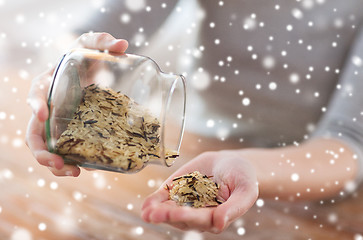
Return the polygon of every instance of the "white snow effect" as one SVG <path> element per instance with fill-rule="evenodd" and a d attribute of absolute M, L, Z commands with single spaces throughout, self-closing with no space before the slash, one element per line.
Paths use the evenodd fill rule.
<path fill-rule="evenodd" d="M 133 210 L 134 207 L 132 203 L 128 203 L 127 206 L 128 211 L 129 210 Z"/>
<path fill-rule="evenodd" d="M 344 25 L 344 21 L 340 18 L 337 18 L 335 19 L 334 20 L 334 26 L 339 29 L 340 27 L 341 29 Z"/>
<path fill-rule="evenodd" d="M 25 80 L 29 79 L 30 74 L 28 73 L 29 72 L 23 69 L 22 69 L 20 70 L 19 70 L 18 74 L 20 78 Z"/>
<path fill-rule="evenodd" d="M 98 189 L 103 189 L 105 188 L 107 183 L 106 184 L 106 179 L 102 173 L 99 173 L 95 172 L 94 174 L 93 172 L 94 186 Z"/>
<path fill-rule="evenodd" d="M 26 16 L 25 18 L 24 14 L 20 13 L 16 15 L 15 18 L 15 22 L 18 24 L 23 24 L 26 20 Z"/>
<path fill-rule="evenodd" d="M 297 182 L 299 179 L 300 178 L 298 174 L 297 173 L 293 173 L 292 175 L 291 173 L 291 179 L 293 182 Z"/>
<path fill-rule="evenodd" d="M 120 21 L 125 24 L 129 23 L 131 19 L 131 16 L 127 13 L 123 13 L 120 17 Z"/>
<path fill-rule="evenodd" d="M 136 33 L 132 39 L 132 40 L 130 41 L 134 43 L 136 47 L 140 47 L 145 41 L 145 35 L 142 33 Z"/>
<path fill-rule="evenodd" d="M 347 182 L 346 182 L 344 187 L 345 191 L 349 193 L 353 193 L 357 188 L 357 183 L 353 181 L 349 181 Z"/>
<path fill-rule="evenodd" d="M 144 229 L 140 226 L 134 228 L 132 228 L 131 231 L 134 235 L 138 235 L 139 236 L 143 234 L 144 233 Z"/>
<path fill-rule="evenodd" d="M 272 91 L 277 89 L 277 84 L 274 82 L 270 82 L 269 85 L 269 89 L 272 90 Z"/>
<path fill-rule="evenodd" d="M 206 89 L 210 86 L 211 80 L 210 74 L 202 69 L 198 69 L 192 76 L 191 81 L 192 86 L 196 89 L 201 91 Z"/>
<path fill-rule="evenodd" d="M 148 187 L 153 188 L 156 186 L 156 181 L 153 179 L 149 179 L 147 183 Z"/>
<path fill-rule="evenodd" d="M 13 147 L 15 148 L 19 148 L 23 146 L 23 139 L 21 138 L 14 138 L 12 142 Z"/>
<path fill-rule="evenodd" d="M 222 128 L 217 129 L 216 135 L 218 135 L 216 136 L 222 140 L 225 140 L 229 135 L 230 134 L 230 130 L 229 129 L 225 127 L 220 127 Z"/>
<path fill-rule="evenodd" d="M 313 0 L 303 0 L 301 3 L 303 8 L 308 9 L 310 9 L 314 7 L 314 5 L 315 5 Z"/>
<path fill-rule="evenodd" d="M 243 226 L 244 224 L 244 219 L 241 218 L 237 219 L 237 220 L 233 222 L 234 227 L 238 228 Z"/>
<path fill-rule="evenodd" d="M 10 240 L 33 240 L 33 238 L 31 232 L 29 230 L 22 228 L 17 228 L 12 234 L 10 238 Z"/>
<path fill-rule="evenodd" d="M 300 76 L 296 73 L 291 73 L 289 77 L 289 79 L 290 83 L 295 84 L 297 84 L 300 80 Z"/>
<path fill-rule="evenodd" d="M 47 229 L 47 225 L 46 224 L 42 222 L 43 223 L 39 223 L 38 228 L 40 231 L 45 231 Z"/>
<path fill-rule="evenodd" d="M 194 231 L 189 231 L 185 232 L 185 233 L 182 239 L 183 240 L 202 240 L 204 239 L 202 234 L 198 232 Z"/>
<path fill-rule="evenodd" d="M 73 195 L 73 197 L 76 201 L 81 202 L 83 200 L 84 196 L 81 192 L 77 191 L 74 191 L 72 195 Z"/>
<path fill-rule="evenodd" d="M 0 143 L 3 144 L 7 144 L 9 141 L 9 139 L 7 135 L 2 135 L 0 138 Z"/>
<path fill-rule="evenodd" d="M 256 19 L 251 17 L 248 17 L 244 19 L 243 24 L 243 28 L 246 30 L 254 30 L 256 28 L 257 24 Z"/>
<path fill-rule="evenodd" d="M 313 123 L 308 123 L 306 126 L 306 130 L 310 133 L 314 131 L 315 129 L 315 124 Z"/>
<path fill-rule="evenodd" d="M 7 116 L 8 115 L 4 112 L 0 112 L 0 120 L 5 120 Z"/>
<path fill-rule="evenodd" d="M 275 67 L 276 63 L 275 58 L 272 56 L 265 56 L 262 60 L 262 66 L 266 69 L 273 69 Z"/>
<path fill-rule="evenodd" d="M 131 11 L 132 11 L 136 12 L 141 10 L 145 8 L 146 7 L 146 3 L 145 0 L 126 0 L 125 3 L 126 7 Z"/>
<path fill-rule="evenodd" d="M 55 222 L 58 223 L 56 226 L 61 232 L 66 233 L 72 233 L 74 232 L 77 225 L 76 220 L 72 215 L 72 210 L 70 207 L 66 207 L 64 210 L 64 214 L 57 216 Z"/>
<path fill-rule="evenodd" d="M 328 219 L 329 223 L 332 223 L 333 224 L 337 222 L 338 221 L 338 217 L 336 213 L 331 213 L 328 215 Z"/>
<path fill-rule="evenodd" d="M 245 235 L 246 231 L 245 228 L 241 227 L 240 227 L 238 228 L 237 229 L 237 233 L 240 237 L 241 236 Z"/>
<path fill-rule="evenodd" d="M 242 99 L 242 103 L 245 107 L 246 106 L 250 105 L 250 101 L 251 102 L 249 98 L 246 97 Z"/>
<path fill-rule="evenodd" d="M 264 200 L 262 199 L 257 199 L 256 204 L 257 207 L 263 207 L 264 205 Z"/>
<path fill-rule="evenodd" d="M 58 189 L 58 183 L 53 181 L 50 183 L 50 189 L 54 190 Z"/>
<path fill-rule="evenodd" d="M 355 66 L 360 67 L 362 66 L 362 59 L 358 56 L 353 56 L 352 58 L 352 62 Z"/>
<path fill-rule="evenodd" d="M 207 119 L 206 126 L 209 128 L 213 128 L 215 125 L 215 121 L 213 119 L 209 119 L 208 121 Z"/>
<path fill-rule="evenodd" d="M 300 9 L 294 8 L 291 12 L 293 16 L 297 19 L 302 19 L 303 17 L 303 13 Z"/>
<path fill-rule="evenodd" d="M 45 181 L 43 178 L 39 178 L 41 179 L 38 179 L 37 183 L 38 187 L 44 187 L 46 182 Z"/>
<path fill-rule="evenodd" d="M 14 177 L 13 172 L 9 169 L 4 169 L 0 171 L 0 180 L 5 179 L 9 180 L 13 178 Z"/>
<path fill-rule="evenodd" d="M 94 77 L 94 79 L 95 83 L 100 85 L 101 86 L 112 86 L 115 80 L 115 76 L 114 75 L 111 71 L 107 70 L 99 70 Z"/>

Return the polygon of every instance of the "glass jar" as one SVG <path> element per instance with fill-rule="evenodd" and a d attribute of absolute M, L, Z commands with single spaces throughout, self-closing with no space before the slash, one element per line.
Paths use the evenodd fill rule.
<path fill-rule="evenodd" d="M 61 155 L 66 163 L 83 167 L 127 173 L 138 172 L 150 163 L 156 163 L 171 166 L 178 156 L 184 130 L 185 122 L 186 92 L 185 78 L 181 75 L 163 73 L 155 62 L 147 57 L 131 54 L 117 54 L 87 49 L 74 49 L 63 56 L 55 70 L 48 97 L 49 118 L 46 122 L 46 138 L 49 151 Z"/>

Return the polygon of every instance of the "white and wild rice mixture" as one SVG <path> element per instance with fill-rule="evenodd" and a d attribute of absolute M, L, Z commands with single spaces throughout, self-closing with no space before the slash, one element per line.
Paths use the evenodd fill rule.
<path fill-rule="evenodd" d="M 169 198 L 174 201 L 181 206 L 190 206 L 195 208 L 216 206 L 223 203 L 217 199 L 219 185 L 211 179 L 211 177 L 201 174 L 198 170 L 191 173 L 173 179 L 172 186 L 166 185 L 166 189 L 169 190 Z"/>
<path fill-rule="evenodd" d="M 66 157 L 71 158 L 84 159 L 84 161 L 112 167 L 120 168 L 124 171 L 132 171 L 140 169 L 149 161 L 156 158 L 160 158 L 160 124 L 157 118 L 153 117 L 145 108 L 135 102 L 127 96 L 108 88 L 102 88 L 94 84 L 85 88 L 83 92 L 84 96 L 67 128 L 61 135 L 57 142 L 56 147 L 57 153 Z M 165 158 L 170 160 L 178 157 L 178 153 L 174 151 L 165 149 Z"/>

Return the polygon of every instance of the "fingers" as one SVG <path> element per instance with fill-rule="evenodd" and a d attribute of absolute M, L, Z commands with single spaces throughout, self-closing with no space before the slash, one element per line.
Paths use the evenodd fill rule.
<path fill-rule="evenodd" d="M 105 33 L 86 33 L 82 35 L 81 35 L 76 42 L 79 45 L 86 48 L 102 50 L 107 50 L 111 52 L 121 53 L 125 52 L 128 47 L 128 43 L 126 40 L 122 39 L 118 39 L 114 38 L 111 34 Z"/>
<path fill-rule="evenodd" d="M 43 138 L 44 127 L 44 123 L 41 123 L 35 115 L 33 115 L 29 123 L 26 136 L 26 143 L 36 159 L 41 165 L 49 167 L 52 173 L 57 176 L 72 176 L 76 177 L 80 174 L 80 170 L 77 166 L 64 165 L 63 159 L 58 155 L 51 153 L 48 151 Z"/>
<path fill-rule="evenodd" d="M 147 198 L 142 208 L 142 217 L 146 222 L 159 223 L 167 223 L 180 229 L 197 229 L 201 231 L 213 231 L 213 226 L 212 219 L 214 208 L 203 208 L 197 209 L 189 207 L 184 207 L 178 206 L 175 202 L 168 200 L 168 193 L 166 189 L 161 188 Z"/>
<path fill-rule="evenodd" d="M 212 219 L 214 208 L 201 208 L 197 209 L 185 206 L 177 206 L 175 202 L 169 200 L 157 205 L 153 205 L 146 208 L 143 211 L 142 217 L 145 221 L 153 223 L 166 223 L 181 229 L 197 229 L 200 231 L 214 231 Z"/>
<path fill-rule="evenodd" d="M 160 195 L 154 194 L 145 203 L 143 210 L 142 217 L 145 221 L 155 223 L 166 223 L 183 230 L 190 229 L 196 229 L 200 231 L 208 231 L 214 233 L 220 233 L 229 226 L 229 224 L 245 213 L 251 208 L 255 201 L 258 194 L 257 190 L 252 188 L 247 190 L 242 188 L 235 190 L 227 200 L 227 201 L 217 207 L 203 208 L 197 208 L 199 209 L 183 206 L 177 206 L 176 203 L 170 200 L 159 202 L 166 197 Z"/>
<path fill-rule="evenodd" d="M 213 224 L 213 218 L 212 218 L 215 208 L 198 208 L 198 209 L 185 206 L 181 207 L 175 207 L 171 209 L 170 208 L 169 217 L 169 222 L 173 224 L 180 224 L 185 223 L 188 227 L 190 229 L 197 229 L 200 231 L 214 231 Z"/>
<path fill-rule="evenodd" d="M 251 188 L 247 189 L 241 188 L 235 189 L 227 200 L 216 208 L 213 217 L 213 225 L 216 230 L 221 231 L 227 227 L 232 222 L 244 214 L 252 207 L 256 200 L 258 196 L 258 192 L 257 188 Z"/>
<path fill-rule="evenodd" d="M 61 169 L 51 168 L 50 166 L 49 170 L 56 176 L 69 176 L 78 177 L 80 174 L 80 168 L 76 166 L 70 165 L 64 165 Z"/>
<path fill-rule="evenodd" d="M 34 115 L 42 122 L 46 121 L 48 117 L 49 113 L 48 114 L 47 97 L 47 93 L 51 79 L 51 75 L 53 70 L 46 72 L 34 79 L 31 87 L 27 101 L 30 106 L 32 109 Z"/>

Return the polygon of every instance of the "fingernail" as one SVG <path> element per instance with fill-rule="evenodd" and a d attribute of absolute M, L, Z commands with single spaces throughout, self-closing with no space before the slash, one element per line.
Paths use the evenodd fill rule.
<path fill-rule="evenodd" d="M 52 161 L 48 161 L 48 166 L 52 167 L 53 169 L 55 167 L 55 163 Z"/>
<path fill-rule="evenodd" d="M 73 176 L 73 175 L 72 171 L 66 171 L 65 174 L 67 176 Z"/>

